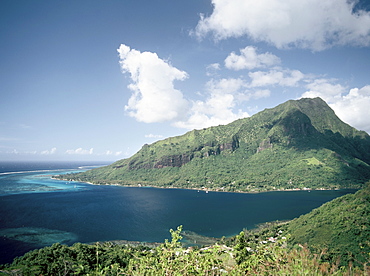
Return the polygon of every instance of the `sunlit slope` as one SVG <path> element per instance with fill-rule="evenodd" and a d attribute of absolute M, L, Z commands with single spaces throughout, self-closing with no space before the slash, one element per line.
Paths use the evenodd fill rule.
<path fill-rule="evenodd" d="M 183 135 L 162 140 L 149 145 L 145 144 L 136 154 L 129 158 L 118 161 L 108 166 L 71 176 L 71 179 L 87 181 L 99 184 L 145 185 L 165 187 L 173 187 L 231 191 L 261 191 L 281 189 L 312 188 L 330 188 L 361 187 L 370 177 L 370 136 L 365 132 L 359 131 L 341 121 L 327 104 L 319 98 L 309 99 L 291 100 L 271 109 L 267 109 L 251 117 L 235 121 L 230 124 L 190 131 Z"/>

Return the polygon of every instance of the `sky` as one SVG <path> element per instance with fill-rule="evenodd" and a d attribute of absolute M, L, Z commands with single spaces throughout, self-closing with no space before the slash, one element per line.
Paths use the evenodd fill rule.
<path fill-rule="evenodd" d="M 327 102 L 340 119 L 359 130 L 370 132 L 370 2 L 349 0 L 180 0 L 176 1 L 160 0 L 100 0 L 56 1 L 1 0 L 0 14 L 0 161 L 41 161 L 114 161 L 132 156 L 143 146 L 165 138 L 184 134 L 188 131 L 228 123 L 240 118 L 248 117 L 289 100 L 305 97 L 320 97 Z"/>

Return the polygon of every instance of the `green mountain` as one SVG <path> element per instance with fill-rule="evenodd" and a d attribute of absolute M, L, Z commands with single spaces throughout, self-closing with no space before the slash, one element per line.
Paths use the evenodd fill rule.
<path fill-rule="evenodd" d="M 150 145 L 146 144 L 132 157 L 118 161 L 108 166 L 73 175 L 61 177 L 73 180 L 79 180 L 99 184 L 111 184 L 153 186 L 169 188 L 173 187 L 227 191 L 259 191 L 310 188 L 314 189 L 323 188 L 329 189 L 338 188 L 360 188 L 370 177 L 370 136 L 365 132 L 357 130 L 341 121 L 324 101 L 319 98 L 288 101 L 272 109 L 266 109 L 251 117 L 237 120 L 230 124 L 190 131 L 183 135 L 158 141 Z"/>

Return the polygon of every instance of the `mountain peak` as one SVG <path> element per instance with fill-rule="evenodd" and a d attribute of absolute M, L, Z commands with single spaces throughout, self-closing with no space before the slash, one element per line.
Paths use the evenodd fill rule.
<path fill-rule="evenodd" d="M 238 120 L 226 125 L 190 131 L 182 135 L 161 140 L 149 145 L 144 145 L 141 150 L 130 158 L 118 161 L 109 166 L 71 176 L 71 178 L 98 183 L 119 183 L 123 185 L 144 185 L 164 187 L 190 188 L 225 191 L 258 191 L 311 188 L 334 188 L 361 187 L 370 177 L 370 137 L 366 133 L 358 131 L 340 120 L 329 106 L 320 98 L 304 98 L 297 100 L 291 100 L 270 109 L 266 109 L 251 117 Z"/>

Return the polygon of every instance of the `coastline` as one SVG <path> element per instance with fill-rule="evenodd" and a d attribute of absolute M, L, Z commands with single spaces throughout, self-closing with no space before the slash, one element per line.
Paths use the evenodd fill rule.
<path fill-rule="evenodd" d="M 259 190 L 244 191 L 240 190 L 232 191 L 226 191 L 221 188 L 213 189 L 203 187 L 197 188 L 188 187 L 184 187 L 170 186 L 172 187 L 165 186 L 147 185 L 139 184 L 127 185 L 116 183 L 95 183 L 87 181 L 77 180 L 73 180 L 65 178 L 60 179 L 52 176 L 51 178 L 55 180 L 65 181 L 72 182 L 78 182 L 85 183 L 90 185 L 105 186 L 116 186 L 125 187 L 146 188 L 169 189 L 192 190 L 208 193 L 209 192 L 234 193 L 253 194 L 273 192 L 283 192 L 306 191 L 308 192 L 313 191 L 330 191 L 347 190 L 345 189 L 354 190 L 358 190 L 362 188 L 323 188 L 324 187 L 314 189 L 305 187 L 303 188 L 281 189 L 262 190 L 258 191 Z"/>

